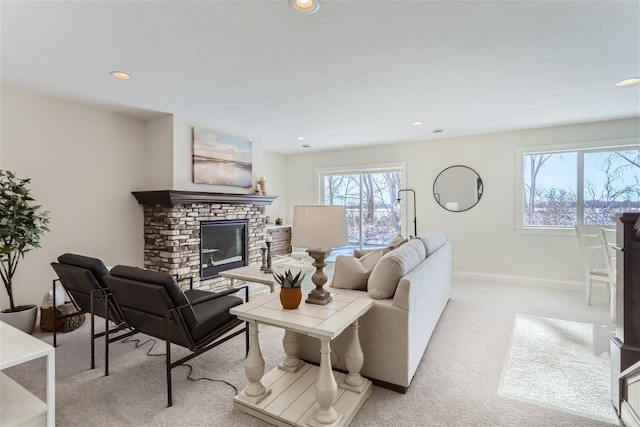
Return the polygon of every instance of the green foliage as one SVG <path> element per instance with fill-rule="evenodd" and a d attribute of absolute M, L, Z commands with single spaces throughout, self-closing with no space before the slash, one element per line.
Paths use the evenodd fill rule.
<path fill-rule="evenodd" d="M 283 288 L 299 288 L 301 285 L 306 275 L 306 274 L 301 277 L 301 270 L 294 278 L 290 270 L 285 270 L 284 274 L 273 273 L 273 275 L 277 282 L 280 283 Z"/>
<path fill-rule="evenodd" d="M 50 231 L 47 225 L 50 219 L 47 211 L 38 212 L 41 206 L 30 204 L 35 200 L 30 195 L 30 179 L 18 179 L 13 172 L 0 170 L 0 274 L 10 299 L 11 311 L 15 310 L 12 279 L 15 274 L 19 260 L 24 257 L 25 253 L 40 246 L 40 240 L 44 232 Z"/>

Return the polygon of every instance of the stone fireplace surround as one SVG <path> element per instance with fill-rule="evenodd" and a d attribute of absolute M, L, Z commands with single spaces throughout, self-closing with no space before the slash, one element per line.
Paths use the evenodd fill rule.
<path fill-rule="evenodd" d="M 164 272 L 172 275 L 180 280 L 192 277 L 194 282 L 194 288 L 213 291 L 217 291 L 227 288 L 228 280 L 221 277 L 204 280 L 200 280 L 200 221 L 246 220 L 248 225 L 247 231 L 248 263 L 256 263 L 261 261 L 260 247 L 265 237 L 265 207 L 273 202 L 278 196 L 245 194 L 214 193 L 169 190 L 141 191 L 132 193 L 143 207 L 144 215 L 144 267 L 152 270 Z M 181 282 L 181 286 L 188 287 L 188 280 Z"/>

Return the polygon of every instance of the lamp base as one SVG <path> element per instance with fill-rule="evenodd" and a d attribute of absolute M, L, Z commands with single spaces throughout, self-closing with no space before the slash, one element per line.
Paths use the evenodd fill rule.
<path fill-rule="evenodd" d="M 320 305 L 326 305 L 334 300 L 332 296 L 331 296 L 330 292 L 324 289 L 319 289 L 315 288 L 308 295 L 307 300 L 306 298 L 305 303 Z"/>
<path fill-rule="evenodd" d="M 316 268 L 316 272 L 313 274 L 311 279 L 316 287 L 309 293 L 305 303 L 320 305 L 325 305 L 331 302 L 333 299 L 329 291 L 325 290 L 323 287 L 327 281 L 327 277 L 323 270 L 326 265 L 325 259 L 330 253 L 332 249 L 307 249 L 307 253 L 314 259 L 314 263 L 312 265 Z"/>

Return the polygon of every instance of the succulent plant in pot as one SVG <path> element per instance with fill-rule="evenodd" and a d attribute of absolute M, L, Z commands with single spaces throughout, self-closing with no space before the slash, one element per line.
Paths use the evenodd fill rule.
<path fill-rule="evenodd" d="M 14 305 L 14 284 L 13 280 L 19 261 L 27 252 L 40 247 L 41 236 L 48 231 L 49 215 L 48 211 L 39 211 L 40 206 L 31 204 L 34 200 L 30 195 L 30 179 L 19 179 L 12 171 L 0 170 L 0 274 L 9 298 L 10 308 L 2 310 L 0 317 L 4 321 L 23 330 L 28 333 L 32 332 L 37 312 L 37 305 Z M 22 320 L 12 320 L 29 310 L 32 313 L 24 326 Z"/>
<path fill-rule="evenodd" d="M 290 270 L 285 270 L 283 274 L 275 273 L 273 275 L 276 281 L 281 285 L 280 294 L 280 300 L 284 309 L 294 309 L 298 307 L 302 298 L 301 285 L 306 275 L 306 274 L 303 275 L 301 271 L 294 277 Z"/>

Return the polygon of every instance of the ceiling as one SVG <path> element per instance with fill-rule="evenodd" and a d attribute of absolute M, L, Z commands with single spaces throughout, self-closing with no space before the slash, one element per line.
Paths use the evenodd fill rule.
<path fill-rule="evenodd" d="M 416 141 L 640 116 L 640 85 L 617 87 L 615 82 L 640 75 L 640 1 L 395 1 L 321 0 L 320 10 L 312 15 L 297 14 L 285 0 L 243 1 L 31 1 L 1 2 L 1 84 L 57 97 L 89 103 L 145 119 L 171 113 L 238 135 L 262 141 L 264 149 L 285 153 L 301 152 L 305 143 L 313 150 L 394 142 Z M 120 82 L 108 73 L 113 70 L 126 71 L 133 79 Z M 412 121 L 424 121 L 423 126 L 413 126 Z"/>

